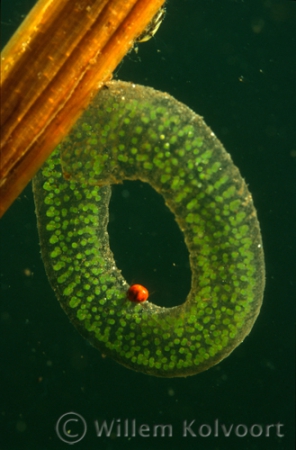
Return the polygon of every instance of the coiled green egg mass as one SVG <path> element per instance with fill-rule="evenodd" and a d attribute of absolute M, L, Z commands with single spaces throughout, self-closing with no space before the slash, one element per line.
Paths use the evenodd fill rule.
<path fill-rule="evenodd" d="M 264 281 L 264 262 L 260 229 L 251 196 L 243 179 L 223 146 L 199 116 L 167 94 L 146 87 L 120 82 L 110 82 L 102 89 L 67 137 L 46 163 L 34 180 L 34 191 L 42 255 L 49 280 L 63 308 L 79 332 L 104 354 L 134 370 L 161 377 L 188 376 L 206 370 L 230 354 L 250 331 L 259 312 L 263 297 Z M 112 183 L 119 183 L 125 180 L 140 180 L 148 183 L 163 196 L 184 235 L 189 254 L 192 275 L 190 292 L 185 302 L 173 308 L 158 307 L 149 301 L 139 304 L 128 301 L 126 295 L 129 286 L 116 266 L 109 244 L 107 229 L 108 219 L 108 206 Z"/>

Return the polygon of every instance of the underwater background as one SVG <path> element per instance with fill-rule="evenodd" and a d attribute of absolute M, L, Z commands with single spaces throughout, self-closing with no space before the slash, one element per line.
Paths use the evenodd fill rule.
<path fill-rule="evenodd" d="M 228 450 L 241 448 L 251 450 L 294 449 L 294 363 L 296 219 L 296 82 L 296 2 L 285 0 L 171 0 L 167 2 L 167 15 L 155 37 L 128 54 L 113 77 L 146 85 L 169 93 L 201 115 L 224 145 L 246 181 L 253 196 L 261 227 L 266 261 L 266 287 L 262 309 L 251 333 L 229 357 L 208 371 L 189 378 L 164 379 L 152 377 L 131 371 L 104 357 L 77 333 L 60 307 L 46 277 L 40 254 L 32 193 L 29 185 L 1 220 L 1 450 L 42 450 L 68 448 L 57 436 L 55 425 L 60 417 L 71 411 L 81 415 L 87 424 L 86 436 L 74 446 L 79 449 L 148 449 L 169 448 Z M 188 256 L 181 234 L 159 196 L 143 183 L 130 182 L 115 187 L 110 206 L 110 241 L 118 266 L 129 283 L 142 282 L 152 294 L 151 300 L 164 307 L 183 303 L 190 288 Z M 35 2 L 30 0 L 2 0 L 2 47 Z M 160 424 L 171 426 L 172 434 L 153 436 L 153 427 Z M 115 419 L 111 435 L 96 436 L 97 428 L 105 421 L 109 428 Z M 81 433 L 82 423 L 72 422 L 72 434 Z M 140 427 L 146 423 L 150 430 L 141 436 Z M 129 426 L 128 436 L 124 436 L 126 422 Z M 261 428 L 262 436 L 254 436 Z"/>

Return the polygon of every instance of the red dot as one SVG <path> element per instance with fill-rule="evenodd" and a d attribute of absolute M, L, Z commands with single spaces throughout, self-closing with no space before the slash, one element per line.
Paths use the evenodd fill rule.
<path fill-rule="evenodd" d="M 139 303 L 143 302 L 147 300 L 149 296 L 149 293 L 147 289 L 141 285 L 139 284 L 135 284 L 131 286 L 130 287 L 127 292 L 127 297 L 130 301 L 134 302 Z"/>

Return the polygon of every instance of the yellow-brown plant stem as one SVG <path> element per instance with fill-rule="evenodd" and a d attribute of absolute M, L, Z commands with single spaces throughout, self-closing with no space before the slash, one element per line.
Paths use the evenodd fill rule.
<path fill-rule="evenodd" d="M 144 30 L 165 0 L 39 0 L 25 20 L 1 53 L 1 151 L 0 158 L 1 170 L 0 197 L 0 218 L 14 200 L 18 196 L 62 138 L 67 134 L 74 123 L 104 82 L 112 77 L 112 73 L 120 61 L 133 45 L 135 39 Z"/>

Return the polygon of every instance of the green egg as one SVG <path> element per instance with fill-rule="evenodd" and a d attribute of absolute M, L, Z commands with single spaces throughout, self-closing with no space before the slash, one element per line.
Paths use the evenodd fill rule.
<path fill-rule="evenodd" d="M 228 356 L 248 335 L 259 313 L 262 302 L 265 279 L 264 260 L 260 230 L 252 198 L 242 177 L 220 142 L 199 116 L 167 94 L 142 86 L 117 81 L 107 83 L 106 89 L 102 89 L 67 137 L 58 147 L 34 179 L 33 185 L 42 255 L 48 277 L 61 305 L 78 331 L 105 355 L 134 370 L 159 377 L 183 377 L 204 371 Z M 128 301 L 126 295 L 129 286 L 116 266 L 109 244 L 107 229 L 111 184 L 124 180 L 140 180 L 148 183 L 163 196 L 184 235 L 189 254 L 192 277 L 191 290 L 185 302 L 180 299 L 178 307 L 162 308 L 148 301 L 138 304 Z"/>

